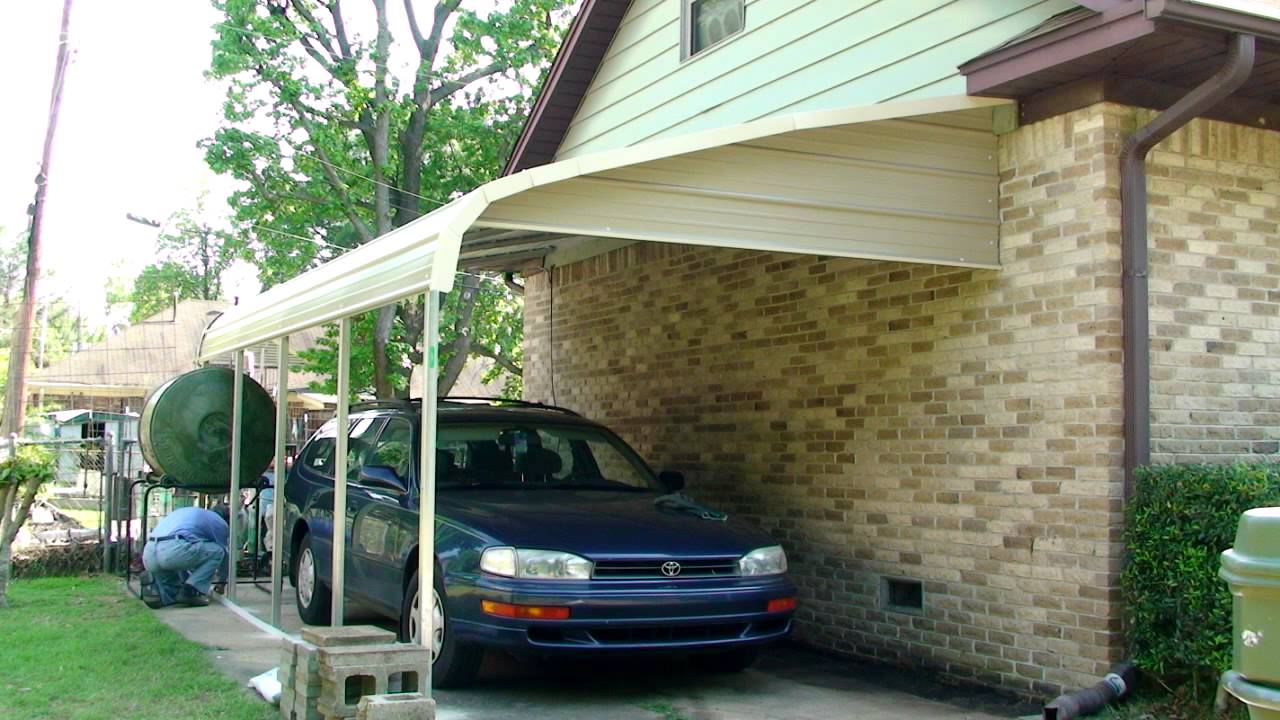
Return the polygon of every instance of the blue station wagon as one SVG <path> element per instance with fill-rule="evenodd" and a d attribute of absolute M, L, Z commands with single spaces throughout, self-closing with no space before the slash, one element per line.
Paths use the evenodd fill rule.
<path fill-rule="evenodd" d="M 565 409 L 515 401 L 469 401 L 444 399 L 438 411 L 436 557 L 434 599 L 434 685 L 461 686 L 474 678 L 486 648 L 502 648 L 520 654 L 665 652 L 687 654 L 694 663 L 709 670 L 732 671 L 748 667 L 762 645 L 788 634 L 796 602 L 783 549 L 763 531 L 699 505 L 680 492 L 685 481 L 679 473 L 655 474 L 633 450 L 608 429 Z M 349 419 L 346 589 L 349 597 L 399 623 L 401 640 L 418 642 L 418 441 L 420 403 L 405 400 L 356 406 Z M 329 622 L 336 424 L 329 422 L 300 451 L 285 489 L 288 537 L 286 561 L 302 619 L 311 625 Z"/>

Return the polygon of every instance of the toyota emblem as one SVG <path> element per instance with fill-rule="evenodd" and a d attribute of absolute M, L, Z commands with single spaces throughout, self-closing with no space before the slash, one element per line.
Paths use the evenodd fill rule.
<path fill-rule="evenodd" d="M 669 561 L 662 564 L 661 571 L 665 576 L 672 577 L 679 575 L 681 571 L 681 565 L 677 562 Z"/>

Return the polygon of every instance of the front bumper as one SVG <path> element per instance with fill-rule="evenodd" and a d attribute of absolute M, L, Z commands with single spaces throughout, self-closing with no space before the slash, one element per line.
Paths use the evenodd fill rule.
<path fill-rule="evenodd" d="M 483 576 L 449 581 L 450 630 L 461 641 L 514 650 L 584 652 L 700 651 L 766 643 L 788 635 L 793 612 L 765 612 L 770 600 L 795 597 L 795 588 L 784 576 L 678 581 L 599 581 L 567 582 L 516 580 Z M 482 612 L 481 602 L 485 600 L 521 605 L 569 607 L 571 616 L 566 620 L 533 620 L 496 617 Z"/>

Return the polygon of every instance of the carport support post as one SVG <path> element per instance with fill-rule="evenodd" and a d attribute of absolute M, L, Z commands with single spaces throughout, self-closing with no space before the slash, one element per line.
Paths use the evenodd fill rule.
<path fill-rule="evenodd" d="M 277 339 L 278 351 L 277 393 L 274 459 L 274 477 L 272 514 L 273 542 L 271 550 L 272 563 L 271 608 L 271 626 L 281 628 L 281 605 L 283 566 L 280 545 L 280 536 L 284 527 L 284 492 L 287 474 L 286 465 L 286 437 L 288 421 L 289 379 L 289 339 L 287 334 Z"/>
<path fill-rule="evenodd" d="M 434 636 L 433 617 L 435 497 L 436 475 L 436 448 L 439 360 L 438 356 L 440 299 L 439 291 L 430 290 L 426 295 L 426 305 L 423 353 L 423 384 L 421 408 L 420 478 L 418 569 L 420 609 L 420 643 L 431 649 Z M 431 666 L 428 666 L 425 681 L 422 685 L 424 693 L 431 695 Z"/>
<path fill-rule="evenodd" d="M 347 317 L 340 320 L 339 327 L 337 380 L 337 398 L 335 418 L 336 442 L 334 472 L 334 488 L 332 518 L 332 576 L 331 625 L 335 627 L 343 626 L 345 591 L 345 561 L 347 490 L 347 463 L 349 424 L 348 417 L 350 389 L 351 319 Z"/>
<path fill-rule="evenodd" d="M 229 548 L 226 596 L 234 602 L 237 594 L 237 574 L 240 546 L 238 532 L 238 512 L 240 504 L 240 474 L 242 437 L 244 352 L 242 348 L 234 353 L 234 365 L 232 413 L 229 503 L 228 502 Z"/>

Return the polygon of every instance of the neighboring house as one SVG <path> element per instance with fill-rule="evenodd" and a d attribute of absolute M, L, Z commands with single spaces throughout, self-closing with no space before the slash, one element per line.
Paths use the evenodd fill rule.
<path fill-rule="evenodd" d="M 186 300 L 130 326 L 101 342 L 78 351 L 58 362 L 31 372 L 27 384 L 29 401 L 43 407 L 67 410 L 100 411 L 123 414 L 140 413 L 147 395 L 169 379 L 195 368 L 203 332 L 208 322 L 232 305 L 219 301 Z M 291 442 L 300 441 L 332 415 L 333 398 L 304 390 L 290 390 Z M 276 346 L 269 344 L 247 353 L 247 373 L 274 395 L 278 381 Z M 314 346 L 323 328 L 315 328 L 295 335 L 293 352 Z M 304 388 L 316 377 L 294 371 L 290 378 L 292 386 Z M 231 366 L 231 357 L 216 357 L 212 364 Z"/>
<path fill-rule="evenodd" d="M 585 0 L 507 168 L 508 176 L 441 211 L 441 223 L 468 211 L 462 266 L 522 271 L 526 278 L 526 395 L 570 407 L 617 429 L 658 467 L 685 470 L 694 496 L 761 524 L 786 546 L 801 594 L 797 637 L 827 650 L 912 664 L 1020 692 L 1044 694 L 1092 684 L 1124 655 L 1119 587 L 1125 498 L 1135 463 L 1271 458 L 1280 443 L 1280 156 L 1280 14 L 1274 3 L 1197 0 L 923 0 L 916 2 L 758 0 Z M 1121 188 L 1125 138 L 1222 67 L 1241 32 L 1256 36 L 1254 71 L 1232 95 L 1159 144 L 1147 159 L 1149 199 Z"/>

